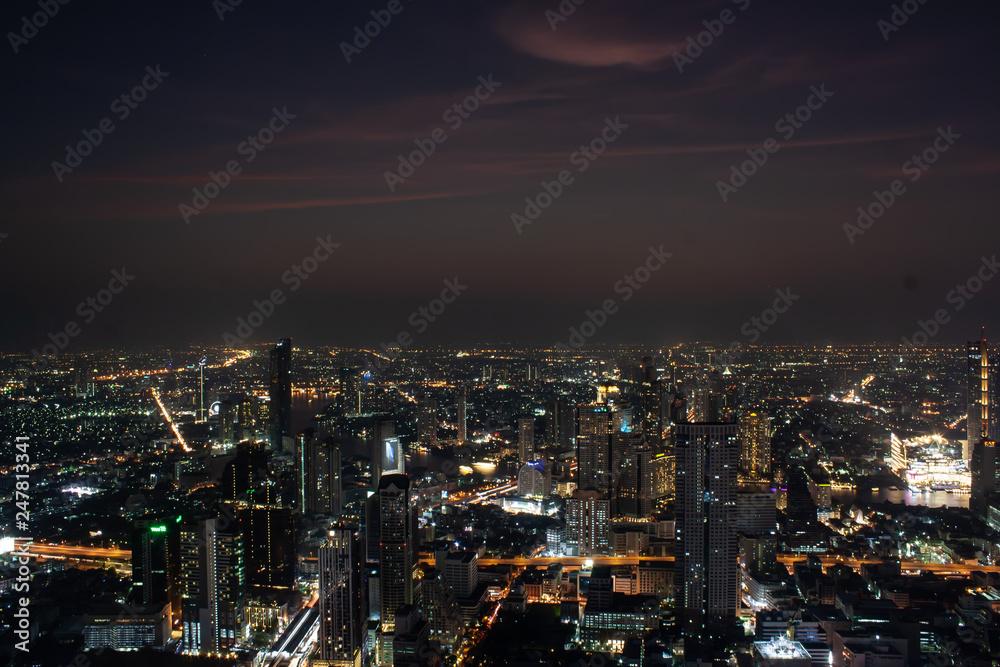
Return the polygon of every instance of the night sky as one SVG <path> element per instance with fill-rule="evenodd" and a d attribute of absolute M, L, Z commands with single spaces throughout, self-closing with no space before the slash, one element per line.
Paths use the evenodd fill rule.
<path fill-rule="evenodd" d="M 253 344 L 291 336 L 297 343 L 374 346 L 409 331 L 417 346 L 492 341 L 558 342 L 610 298 L 616 308 L 591 341 L 654 344 L 695 339 L 753 342 L 901 340 L 942 309 L 939 342 L 974 338 L 980 325 L 999 330 L 1000 279 L 986 281 L 969 299 L 948 291 L 976 276 L 992 277 L 997 243 L 998 106 L 995 26 L 984 3 L 910 0 L 895 16 L 891 2 L 691 2 L 587 0 L 581 4 L 548 2 L 433 1 L 276 3 L 263 0 L 113 3 L 67 2 L 34 34 L 21 20 L 40 11 L 37 2 L 14 0 L 3 7 L 4 152 L 0 254 L 3 308 L 0 351 L 25 353 L 74 322 L 73 349 L 119 345 L 215 343 L 276 289 L 285 300 L 247 339 Z M 178 209 L 229 163 L 240 171 L 188 224 Z M 455 279 L 467 288 L 424 331 L 409 317 Z M 628 300 L 615 285 L 661 247 L 671 255 Z M 778 288 L 799 298 L 753 341 L 743 325 L 772 305 Z M 529 225 L 511 221 L 565 170 L 572 181 Z M 867 229 L 844 229 L 898 178 L 900 195 Z M 124 267 L 135 278 L 98 313 L 79 308 Z M 107 117 L 114 128 L 69 172 L 56 165 Z M 339 246 L 297 285 L 287 272 L 317 248 L 317 236 Z M 404 182 L 386 182 L 419 141 L 435 149 Z M 719 187 L 750 154 L 767 159 L 739 188 Z M 242 144 L 273 122 L 288 123 L 261 151 Z M 373 22 L 372 10 L 391 20 L 364 44 L 354 29 Z M 615 138 L 593 161 L 577 152 L 603 133 Z M 925 170 L 903 165 L 927 149 L 937 160 Z M 781 120 L 809 102 L 804 123 Z M 295 117 L 274 122 L 275 110 Z"/>

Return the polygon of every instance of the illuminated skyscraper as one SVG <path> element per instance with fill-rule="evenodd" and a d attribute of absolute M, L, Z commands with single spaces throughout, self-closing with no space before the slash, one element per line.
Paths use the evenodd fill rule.
<path fill-rule="evenodd" d="M 235 526 L 224 517 L 205 519 L 194 519 L 184 522 L 180 528 L 180 589 L 183 649 L 186 654 L 225 652 L 246 638 L 242 636 L 246 581 L 243 540 Z"/>
<path fill-rule="evenodd" d="M 518 419 L 518 436 L 519 458 L 519 464 L 523 465 L 534 459 L 534 437 L 535 421 L 533 417 L 523 417 Z"/>
<path fill-rule="evenodd" d="M 292 344 L 291 339 L 280 339 L 270 353 L 270 367 L 269 390 L 271 417 L 271 448 L 279 452 L 283 445 L 283 437 L 292 437 L 291 424 L 291 397 L 292 393 L 291 374 L 291 366 Z"/>
<path fill-rule="evenodd" d="M 361 374 L 360 370 L 352 368 L 341 368 L 339 374 L 339 386 L 338 407 L 342 416 L 355 416 L 361 414 L 362 410 L 362 393 Z"/>
<path fill-rule="evenodd" d="M 764 480 L 771 474 L 771 430 L 770 417 L 762 413 L 756 412 L 746 412 L 741 415 L 738 422 L 738 434 L 740 453 L 739 463 L 741 472 L 751 480 Z"/>
<path fill-rule="evenodd" d="M 594 403 L 578 407 L 578 416 L 579 432 L 577 436 L 578 486 L 579 490 L 595 490 L 609 495 L 612 490 L 612 455 L 611 446 L 614 412 L 608 404 Z"/>
<path fill-rule="evenodd" d="M 342 513 L 343 505 L 342 474 L 342 452 L 331 437 L 321 441 L 315 438 L 311 428 L 296 437 L 296 448 L 295 469 L 298 486 L 297 493 L 297 505 L 303 513 L 317 513 L 338 516 Z"/>
<path fill-rule="evenodd" d="M 739 452 L 736 424 L 678 424 L 676 446 L 676 540 L 677 606 L 683 615 L 686 659 L 712 643 L 714 637 L 726 632 L 735 615 L 739 597 L 738 542 L 736 530 L 736 477 Z"/>
<path fill-rule="evenodd" d="M 458 391 L 456 400 L 457 424 L 457 440 L 459 445 L 465 444 L 467 437 L 467 398 L 465 389 L 463 388 Z"/>
<path fill-rule="evenodd" d="M 600 492 L 592 490 L 578 490 L 566 501 L 566 545 L 575 550 L 577 556 L 608 554 L 610 549 L 610 501 L 607 496 Z"/>
<path fill-rule="evenodd" d="M 663 430 L 663 408 L 664 388 L 657 369 L 654 365 L 652 357 L 646 356 L 642 358 L 642 383 L 641 387 L 642 403 L 642 431 L 647 444 L 657 450 L 662 440 Z"/>
<path fill-rule="evenodd" d="M 409 480 L 404 474 L 382 475 L 379 485 L 379 563 L 380 609 L 379 664 L 392 664 L 392 639 L 395 632 L 395 613 L 401 606 L 413 604 L 413 582 L 415 546 Z"/>
<path fill-rule="evenodd" d="M 172 615 L 180 613 L 180 601 L 178 580 L 180 571 L 179 550 L 179 524 L 173 517 L 162 521 L 152 520 L 140 520 L 136 522 L 130 541 L 132 557 L 132 586 L 131 597 L 136 603 L 147 606 L 170 603 Z"/>
<path fill-rule="evenodd" d="M 967 420 L 968 454 L 976 443 L 985 440 L 997 440 L 996 391 L 994 373 L 990 365 L 988 345 L 984 333 L 981 340 L 967 342 L 967 358 L 968 362 L 967 381 L 968 415 Z"/>
<path fill-rule="evenodd" d="M 995 372 L 991 366 L 988 346 L 984 331 L 981 340 L 967 343 L 968 372 L 967 379 L 968 392 L 967 443 L 966 455 L 969 460 L 971 479 L 970 508 L 985 520 L 987 516 L 991 498 L 999 489 L 996 443 L 999 435 L 998 428 Z"/>
<path fill-rule="evenodd" d="M 319 549 L 319 607 L 320 617 L 319 640 L 319 663 L 334 667 L 360 667 L 364 662 L 364 651 L 367 626 L 367 597 L 364 585 L 364 544 L 359 532 L 352 527 L 337 527 L 330 531 L 328 539 Z"/>
<path fill-rule="evenodd" d="M 630 518 L 645 519 L 653 514 L 653 503 L 655 499 L 653 461 L 653 450 L 649 445 L 641 444 L 629 447 L 626 451 L 619 475 L 619 482 L 617 488 L 617 514 Z"/>
<path fill-rule="evenodd" d="M 565 448 L 569 448 L 574 444 L 576 423 L 575 416 L 575 408 L 568 399 L 561 397 L 548 403 L 546 413 L 546 445 L 558 445 Z"/>
<path fill-rule="evenodd" d="M 419 398 L 416 410 L 417 432 L 417 442 L 426 447 L 436 447 L 438 442 L 437 435 L 438 424 L 437 407 L 437 402 L 430 396 L 424 395 Z"/>

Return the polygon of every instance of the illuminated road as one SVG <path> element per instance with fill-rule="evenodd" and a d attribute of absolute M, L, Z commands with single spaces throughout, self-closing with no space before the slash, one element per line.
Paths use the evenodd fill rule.
<path fill-rule="evenodd" d="M 34 543 L 28 549 L 30 555 L 36 556 L 79 559 L 111 560 L 130 561 L 131 557 L 131 551 L 108 548 L 73 546 L 53 546 L 44 544 Z"/>
<path fill-rule="evenodd" d="M 519 567 L 546 567 L 553 563 L 560 563 L 567 567 L 580 568 L 590 564 L 594 566 L 637 565 L 641 562 L 674 562 L 674 556 L 596 556 L 590 557 L 568 556 L 517 558 L 480 558 L 478 564 L 485 567 L 505 565 Z M 54 546 L 36 543 L 29 546 L 29 555 L 45 557 L 130 562 L 132 553 L 128 550 L 94 547 L 70 546 Z M 901 561 L 901 570 L 905 572 L 916 572 L 923 571 L 941 574 L 967 574 L 973 571 L 992 572 L 1000 573 L 1000 566 L 975 565 L 948 563 L 925 563 L 917 561 Z M 820 554 L 818 558 L 824 568 L 836 565 L 846 565 L 856 570 L 863 565 L 882 563 L 880 559 L 865 559 L 845 558 Z M 786 566 L 807 560 L 807 555 L 783 553 L 778 555 L 777 560 Z M 433 556 L 423 553 L 420 559 L 422 563 L 433 564 Z"/>
<path fill-rule="evenodd" d="M 187 444 L 180 433 L 178 428 L 172 419 L 169 413 L 160 398 L 158 389 L 154 387 L 151 390 L 154 398 L 158 405 L 165 419 L 168 423 L 173 431 L 177 439 L 185 451 L 189 452 L 193 451 Z"/>

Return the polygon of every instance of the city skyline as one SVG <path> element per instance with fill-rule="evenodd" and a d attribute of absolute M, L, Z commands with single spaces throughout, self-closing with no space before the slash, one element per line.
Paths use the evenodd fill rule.
<path fill-rule="evenodd" d="M 0 236 L 0 663 L 14 667 L 192 667 L 994 667 L 1000 664 L 1000 243 L 996 231 L 1000 93 L 990 84 L 1000 63 L 987 4 L 902 0 L 819 2 L 744 0 L 495 0 L 491 2 L 388 0 L 287 4 L 218 0 L 100 4 L 57 0 L 13 0 L 0 10 L 6 45 L 0 64 L 8 95 Z"/>

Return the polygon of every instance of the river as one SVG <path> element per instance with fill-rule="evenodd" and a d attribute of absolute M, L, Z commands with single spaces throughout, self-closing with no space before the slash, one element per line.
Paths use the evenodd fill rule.
<path fill-rule="evenodd" d="M 851 491 L 834 490 L 832 494 L 833 498 L 848 505 L 854 502 L 855 498 L 865 502 L 881 503 L 887 501 L 897 504 L 904 504 L 910 506 L 925 506 L 935 508 L 943 506 L 969 508 L 969 494 L 949 493 L 941 491 L 923 493 L 915 491 L 890 490 L 886 488 L 873 492 L 862 491 L 856 494 Z"/>

